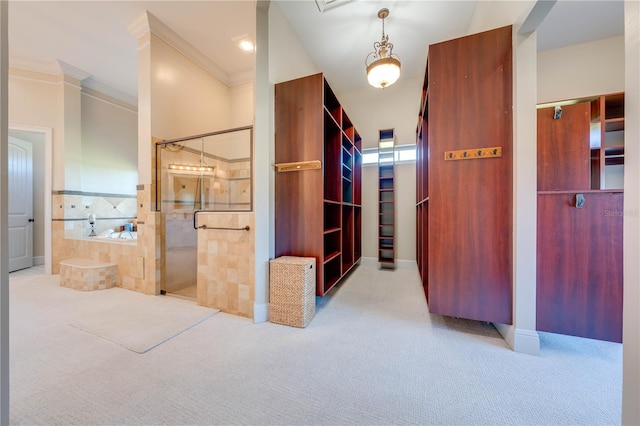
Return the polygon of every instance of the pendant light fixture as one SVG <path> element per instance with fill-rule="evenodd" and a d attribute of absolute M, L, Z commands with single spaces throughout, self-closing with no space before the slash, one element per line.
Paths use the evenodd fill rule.
<path fill-rule="evenodd" d="M 389 11 L 386 7 L 378 11 L 378 16 L 382 21 L 382 36 L 381 41 L 374 43 L 374 51 L 370 53 L 365 60 L 367 78 L 370 85 L 377 88 L 384 88 L 389 86 L 396 82 L 400 76 L 401 64 L 399 58 L 392 52 L 393 44 L 388 41 L 389 37 L 385 35 L 384 26 L 384 19 L 389 16 Z"/>

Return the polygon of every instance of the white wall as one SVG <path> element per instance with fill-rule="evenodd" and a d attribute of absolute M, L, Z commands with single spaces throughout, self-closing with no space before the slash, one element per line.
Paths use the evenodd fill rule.
<path fill-rule="evenodd" d="M 252 125 L 254 117 L 254 82 L 248 82 L 237 86 L 233 86 L 229 89 L 230 115 L 230 127 L 233 128 Z"/>
<path fill-rule="evenodd" d="M 274 84 L 316 73 L 318 70 L 287 21 L 276 3 L 258 0 L 256 11 L 256 67 L 255 90 L 255 138 L 254 154 L 256 159 L 254 171 L 254 205 L 256 229 L 256 246 L 255 273 L 256 281 L 254 315 L 254 322 L 266 321 L 268 317 L 268 307 L 269 294 L 268 277 L 269 259 L 274 257 L 275 228 L 274 198 L 275 176 L 273 168 L 275 147 L 273 114 L 274 108 Z"/>
<path fill-rule="evenodd" d="M 396 260 L 416 261 L 415 195 L 416 191 L 415 162 L 395 164 L 395 180 L 396 226 L 395 230 Z M 362 256 L 378 259 L 378 166 L 367 166 L 362 169 Z"/>
<path fill-rule="evenodd" d="M 539 52 L 538 57 L 538 103 L 542 103 L 624 91 L 624 66 L 625 62 L 624 45 L 624 36 L 599 40 L 592 42 Z"/>
<path fill-rule="evenodd" d="M 64 190 L 64 153 L 62 149 L 64 143 L 60 140 L 62 132 L 60 125 L 58 107 L 58 95 L 61 88 L 61 83 L 59 77 L 16 69 L 10 69 L 9 82 L 9 120 L 10 124 L 24 125 L 49 128 L 53 128 L 53 167 L 52 190 Z"/>
<path fill-rule="evenodd" d="M 289 24 L 277 3 L 271 2 L 269 6 L 268 16 L 269 20 L 269 56 L 268 60 L 269 74 L 269 81 L 274 84 L 302 77 L 320 72 L 315 64 L 304 48 L 298 37 Z"/>
<path fill-rule="evenodd" d="M 151 106 L 151 128 L 152 136 L 167 140 L 230 128 L 230 96 L 228 87 L 209 73 L 152 33 L 151 38 Z"/>
<path fill-rule="evenodd" d="M 82 135 L 82 191 L 89 192 L 127 194 L 136 194 L 136 186 L 138 182 L 137 119 L 137 112 L 134 107 L 122 103 L 85 88 L 81 97 Z"/>
<path fill-rule="evenodd" d="M 396 128 L 396 144 L 400 145 L 407 144 L 414 144 L 416 140 L 416 131 L 424 74 L 424 70 L 421 76 L 412 78 L 401 78 L 393 85 L 383 90 L 369 87 L 353 91 L 336 93 L 337 97 L 360 134 L 364 148 L 376 148 L 378 143 L 378 129 Z M 406 110 L 395 106 L 407 103 L 414 106 L 414 114 L 406 114 Z M 402 133 L 402 129 L 412 129 L 407 133 Z M 369 133 L 361 129 L 372 129 Z M 371 108 L 371 105 L 376 105 L 376 108 Z"/>
<path fill-rule="evenodd" d="M 256 4 L 256 57 L 254 87 L 254 158 L 263 160 L 254 162 L 253 178 L 254 182 L 255 266 L 254 323 L 264 322 L 269 319 L 269 260 L 274 257 L 274 172 L 271 166 L 274 161 L 273 112 L 274 108 L 273 93 L 273 86 L 270 82 L 269 63 L 271 45 L 270 40 L 270 31 L 271 25 L 269 17 L 270 2 L 258 0 Z"/>
<path fill-rule="evenodd" d="M 524 22 L 531 9 L 535 6 L 536 0 L 523 0 L 517 1 L 495 0 L 477 1 L 471 21 L 467 29 L 467 34 L 473 34 L 505 26 Z"/>

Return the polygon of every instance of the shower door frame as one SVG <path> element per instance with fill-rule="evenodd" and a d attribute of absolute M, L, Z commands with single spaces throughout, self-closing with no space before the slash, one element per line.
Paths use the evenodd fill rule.
<path fill-rule="evenodd" d="M 249 205 L 249 209 L 231 209 L 219 210 L 213 209 L 199 210 L 195 208 L 196 204 L 194 199 L 194 210 L 190 213 L 194 215 L 194 222 L 197 213 L 211 212 L 212 213 L 246 213 L 253 212 L 253 206 L 254 194 L 253 190 L 254 166 L 254 138 L 253 125 L 240 127 L 190 136 L 167 140 L 162 140 L 155 143 L 156 163 L 155 179 L 156 185 L 155 198 L 155 211 L 161 213 L 168 213 L 162 210 L 163 201 L 162 194 L 163 185 L 162 174 L 162 158 L 161 153 L 164 146 L 172 144 L 205 138 L 205 137 L 216 136 L 249 130 L 249 186 L 250 190 Z M 162 251 L 163 261 L 163 265 L 160 284 L 161 294 L 166 294 L 167 283 L 166 282 L 166 271 L 164 265 L 166 264 L 166 221 L 163 221 L 165 227 L 163 247 L 165 247 Z M 198 248 L 196 238 L 196 253 Z M 196 275 L 196 286 L 198 285 Z"/>

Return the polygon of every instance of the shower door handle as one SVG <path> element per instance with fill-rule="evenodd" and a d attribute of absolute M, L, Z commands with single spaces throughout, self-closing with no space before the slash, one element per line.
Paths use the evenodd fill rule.
<path fill-rule="evenodd" d="M 215 212 L 212 210 L 195 210 L 194 213 L 193 225 L 194 229 L 199 230 L 197 229 L 226 230 L 227 230 L 250 231 L 250 226 L 246 226 L 237 228 L 233 227 L 209 227 L 206 225 L 197 226 L 197 220 L 196 218 L 198 213 L 205 212 Z"/>
<path fill-rule="evenodd" d="M 196 210 L 195 212 L 194 210 L 193 221 L 193 225 L 194 229 L 198 230 L 197 221 L 197 214 L 200 213 L 200 210 Z"/>

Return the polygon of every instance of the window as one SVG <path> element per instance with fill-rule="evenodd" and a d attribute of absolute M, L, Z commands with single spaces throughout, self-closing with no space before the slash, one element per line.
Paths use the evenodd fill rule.
<path fill-rule="evenodd" d="M 396 163 L 400 163 L 413 162 L 416 160 L 416 144 L 408 144 L 406 145 L 396 145 L 394 154 Z M 368 148 L 363 150 L 363 166 L 369 166 L 378 164 L 378 148 Z"/>

